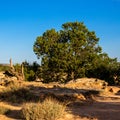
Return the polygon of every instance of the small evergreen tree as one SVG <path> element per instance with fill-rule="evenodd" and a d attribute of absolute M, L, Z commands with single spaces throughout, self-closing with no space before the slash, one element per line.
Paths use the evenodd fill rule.
<path fill-rule="evenodd" d="M 33 49 L 34 53 L 36 54 L 38 58 L 41 58 L 40 76 L 44 79 L 44 82 L 59 81 L 65 82 L 71 79 L 74 79 L 82 77 L 94 77 L 106 80 L 108 82 L 111 84 L 115 84 L 114 77 L 115 75 L 119 76 L 118 73 L 118 69 L 120 65 L 117 61 L 117 59 L 111 59 L 106 53 L 102 53 L 102 49 L 99 45 L 99 39 L 96 35 L 94 31 L 89 31 L 87 27 L 81 22 L 69 22 L 62 25 L 62 29 L 58 31 L 54 30 L 56 29 L 47 30 L 40 36 L 38 36 L 34 44 Z"/>
<path fill-rule="evenodd" d="M 88 68 L 92 66 L 92 64 L 91 64 L 94 59 L 94 55 L 95 56 L 101 53 L 101 48 L 98 44 L 99 38 L 96 37 L 95 32 L 91 31 L 89 31 L 83 23 L 79 22 L 70 22 L 62 25 L 62 30 L 58 31 L 57 31 L 54 29 L 48 30 L 45 32 L 44 32 L 42 36 L 37 37 L 36 41 L 35 41 L 33 49 L 38 58 L 40 58 L 42 59 L 41 64 L 43 76 L 42 77 L 49 80 L 46 81 L 50 81 L 59 80 L 57 79 L 58 77 L 60 81 L 59 75 L 67 73 L 67 80 L 70 79 L 74 79 L 80 77 L 84 77 L 85 75 L 86 68 Z"/>
<path fill-rule="evenodd" d="M 24 71 L 25 80 L 28 81 L 34 81 L 36 79 L 37 75 L 37 73 L 39 66 L 37 62 L 34 62 L 31 64 L 26 61 L 24 63 L 23 61 Z"/>

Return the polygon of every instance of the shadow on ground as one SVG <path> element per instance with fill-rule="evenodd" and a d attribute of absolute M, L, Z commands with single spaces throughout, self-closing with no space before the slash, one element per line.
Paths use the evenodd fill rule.
<path fill-rule="evenodd" d="M 91 95 L 95 95 L 99 94 L 99 91 L 94 90 L 78 89 L 65 88 L 55 87 L 51 88 L 41 87 L 28 86 L 26 87 L 16 89 L 12 89 L 0 92 L 0 100 L 6 102 L 8 102 L 12 104 L 14 103 L 18 103 L 20 104 L 26 102 L 30 102 L 30 101 L 34 102 L 43 101 L 45 98 L 50 97 L 54 98 L 62 102 L 73 101 L 77 100 L 75 99 L 80 99 L 82 100 L 84 97 L 84 100 L 90 99 L 91 97 Z M 81 98 L 80 97 L 81 95 Z"/>
<path fill-rule="evenodd" d="M 75 89 L 58 87 L 56 86 L 51 88 L 31 86 L 32 85 L 28 86 L 26 87 L 28 88 L 22 88 L 14 90 L 4 92 L 0 93 L 0 99 L 1 101 L 10 102 L 11 104 L 16 103 L 23 104 L 21 103 L 33 101 L 34 102 L 43 101 L 45 98 L 50 97 L 54 98 L 60 101 L 60 102 L 64 102 L 67 103 L 67 106 L 70 111 L 73 115 L 78 116 L 87 117 L 88 119 L 92 119 L 96 118 L 99 120 L 120 120 L 120 100 L 119 98 L 119 102 L 113 102 L 118 98 L 112 97 L 107 98 L 113 101 L 112 102 L 105 101 L 106 97 L 105 99 L 103 98 L 104 101 L 102 102 L 95 100 L 94 97 L 95 96 L 102 98 L 99 95 L 99 91 L 94 90 L 80 89 Z M 12 110 L 6 115 L 10 118 L 16 119 L 20 119 L 20 110 Z"/>
<path fill-rule="evenodd" d="M 70 111 L 71 109 L 72 114 L 77 115 L 84 117 L 91 118 L 89 119 L 97 118 L 99 120 L 120 120 L 120 102 L 100 102 L 95 101 L 89 104 L 88 103 L 86 104 L 82 104 L 84 105 L 73 103 L 73 106 L 69 107 Z M 120 99 L 118 100 L 120 101 Z"/>

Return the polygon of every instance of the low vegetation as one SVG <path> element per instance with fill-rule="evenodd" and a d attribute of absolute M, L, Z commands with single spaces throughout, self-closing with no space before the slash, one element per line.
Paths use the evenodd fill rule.
<path fill-rule="evenodd" d="M 28 101 L 37 101 L 40 99 L 31 92 L 30 91 L 28 87 L 21 86 L 18 82 L 13 82 L 9 84 L 6 88 L 1 91 L 0 92 L 0 99 L 8 102 L 15 103 L 22 103 Z"/>
<path fill-rule="evenodd" d="M 45 100 L 44 102 L 40 103 L 27 103 L 23 105 L 22 112 L 22 118 L 26 120 L 57 120 L 57 119 L 62 117 L 63 116 L 65 112 L 65 107 L 66 109 L 65 105 L 62 104 L 57 101 L 53 99 L 49 98 Z"/>

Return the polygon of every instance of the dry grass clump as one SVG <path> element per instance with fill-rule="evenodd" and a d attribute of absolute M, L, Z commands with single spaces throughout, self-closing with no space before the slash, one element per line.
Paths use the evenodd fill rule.
<path fill-rule="evenodd" d="M 37 101 L 40 99 L 34 95 L 29 89 L 29 88 L 23 86 L 17 82 L 11 82 L 7 87 L 0 92 L 0 100 L 14 103 L 21 103 L 29 101 Z"/>
<path fill-rule="evenodd" d="M 57 101 L 53 99 L 49 98 L 47 98 L 44 102 L 40 103 L 28 103 L 24 104 L 23 108 L 22 109 L 22 115 L 23 119 L 28 120 L 56 120 L 60 118 L 64 115 L 66 106 L 64 104 L 60 103 Z"/>
<path fill-rule="evenodd" d="M 8 113 L 8 112 L 11 110 L 3 106 L 0 106 L 0 114 L 4 115 Z"/>

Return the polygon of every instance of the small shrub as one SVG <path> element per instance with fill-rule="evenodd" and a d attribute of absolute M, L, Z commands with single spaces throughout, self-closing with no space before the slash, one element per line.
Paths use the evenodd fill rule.
<path fill-rule="evenodd" d="M 46 99 L 44 102 L 40 103 L 27 103 L 23 106 L 22 111 L 22 115 L 23 119 L 28 120 L 57 120 L 57 119 L 62 117 L 63 116 L 65 112 L 65 107 L 66 109 L 65 105 L 64 105 L 53 99 L 49 98 L 50 99 Z"/>
<path fill-rule="evenodd" d="M 11 83 L 13 84 L 8 84 L 10 85 L 5 88 L 7 89 L 4 89 L 4 90 L 0 92 L 0 99 L 8 102 L 21 103 L 29 101 L 38 101 L 39 99 L 39 97 L 34 95 L 29 89 L 29 88 L 21 86 L 17 83 Z"/>
<path fill-rule="evenodd" d="M 0 114 L 4 115 L 8 113 L 8 112 L 11 110 L 3 106 L 0 106 Z"/>

